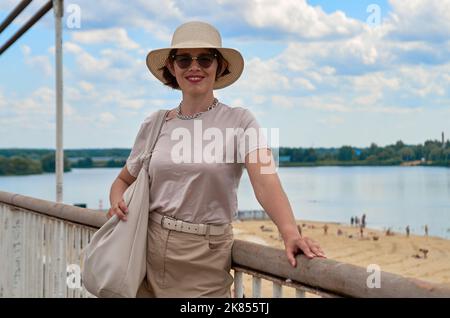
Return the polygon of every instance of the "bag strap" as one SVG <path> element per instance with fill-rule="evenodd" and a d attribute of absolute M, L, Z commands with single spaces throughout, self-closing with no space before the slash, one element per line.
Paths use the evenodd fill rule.
<path fill-rule="evenodd" d="M 149 161 L 151 157 L 156 143 L 163 125 L 165 121 L 165 119 L 170 110 L 166 110 L 162 109 L 158 111 L 155 122 L 152 126 L 147 140 L 146 147 L 144 153 L 141 157 L 141 159 L 143 163 L 142 167 L 146 169 L 147 170 L 148 169 Z"/>

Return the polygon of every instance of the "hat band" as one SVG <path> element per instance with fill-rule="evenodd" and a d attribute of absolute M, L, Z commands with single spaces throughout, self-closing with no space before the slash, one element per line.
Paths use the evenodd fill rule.
<path fill-rule="evenodd" d="M 214 44 L 209 42 L 191 41 L 184 41 L 186 42 L 181 42 L 172 45 L 172 48 L 221 48 L 221 45 L 219 44 Z"/>

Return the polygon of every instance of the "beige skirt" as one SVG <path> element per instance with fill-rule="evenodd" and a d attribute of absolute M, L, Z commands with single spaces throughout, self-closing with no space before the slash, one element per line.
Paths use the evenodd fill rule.
<path fill-rule="evenodd" d="M 230 297 L 230 289 L 233 282 L 233 278 L 230 273 L 231 265 L 231 253 L 233 242 L 233 236 L 232 225 L 230 224 L 225 234 L 214 236 L 196 235 L 162 228 L 160 224 L 149 220 L 148 233 L 147 276 L 141 289 L 136 297 L 196 298 L 201 297 Z"/>

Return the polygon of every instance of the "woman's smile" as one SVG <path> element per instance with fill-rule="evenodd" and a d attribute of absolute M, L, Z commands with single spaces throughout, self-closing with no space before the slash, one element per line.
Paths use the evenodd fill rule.
<path fill-rule="evenodd" d="M 198 75 L 192 75 L 185 77 L 190 83 L 195 84 L 200 83 L 203 79 L 205 77 Z"/>

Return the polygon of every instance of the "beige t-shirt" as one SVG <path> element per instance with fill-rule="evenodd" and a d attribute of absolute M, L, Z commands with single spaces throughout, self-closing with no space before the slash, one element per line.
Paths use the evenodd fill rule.
<path fill-rule="evenodd" d="M 243 172 L 245 155 L 259 148 L 269 148 L 266 139 L 264 130 L 260 130 L 260 125 L 249 110 L 241 107 L 231 107 L 219 102 L 217 106 L 194 119 L 185 120 L 174 117 L 164 123 L 149 165 L 149 174 L 151 179 L 150 194 L 150 210 L 189 222 L 198 223 L 219 224 L 230 223 L 237 211 L 237 193 L 239 182 Z M 158 112 L 154 112 L 144 120 L 136 137 L 134 145 L 126 163 L 127 168 L 131 175 L 137 177 L 142 165 L 139 156 L 143 154 L 149 132 Z"/>

